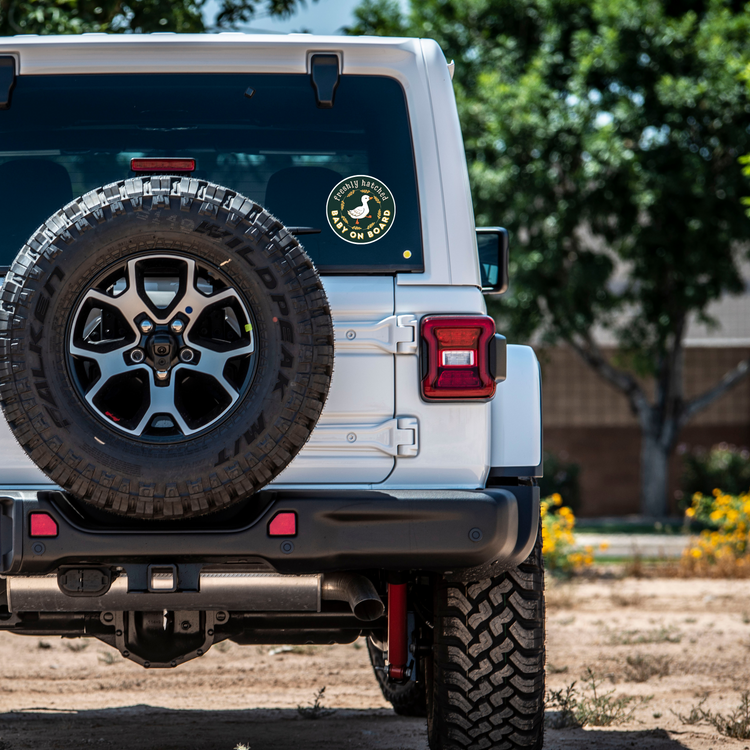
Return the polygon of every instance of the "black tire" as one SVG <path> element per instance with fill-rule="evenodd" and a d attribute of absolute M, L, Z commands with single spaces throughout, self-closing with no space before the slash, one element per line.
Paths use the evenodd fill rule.
<path fill-rule="evenodd" d="M 321 282 L 309 257 L 280 222 L 259 206 L 232 191 L 205 181 L 164 175 L 120 181 L 85 194 L 51 216 L 20 251 L 3 285 L 0 313 L 0 400 L 16 438 L 40 469 L 57 484 L 96 507 L 124 516 L 160 519 L 187 518 L 223 508 L 255 492 L 281 473 L 307 441 L 326 401 L 333 364 L 333 322 Z M 115 319 L 123 337 L 106 339 L 129 367 L 134 357 L 118 347 L 133 337 L 136 346 L 154 352 L 152 339 L 140 339 L 139 318 L 126 319 L 110 274 L 126 275 L 126 292 L 138 288 L 133 301 L 152 306 L 157 328 L 172 337 L 174 325 L 159 317 L 172 310 L 186 318 L 184 339 L 175 338 L 167 377 L 175 412 L 165 420 L 151 415 L 167 399 L 156 380 L 161 375 L 142 366 L 144 386 L 132 399 L 134 434 L 125 432 L 127 421 L 88 401 L 82 379 L 92 377 L 95 386 L 108 371 L 74 354 L 83 305 L 108 293 L 114 301 L 100 304 L 99 321 Z M 198 349 L 196 369 L 186 374 L 188 364 L 181 349 L 194 329 L 196 337 L 216 328 L 217 302 L 200 289 L 226 291 L 228 303 L 247 313 L 243 334 L 236 315 L 233 325 L 239 343 L 226 343 L 221 380 L 233 387 L 211 384 L 215 371 L 199 373 L 201 357 L 205 363 L 221 361 L 208 353 L 215 342 Z M 200 298 L 194 319 L 186 291 L 177 292 L 165 309 L 148 295 L 161 262 L 180 275 L 179 290 L 188 290 Z M 108 399 L 120 398 L 124 388 L 98 386 Z M 85 338 L 93 358 L 106 351 Z"/>
<path fill-rule="evenodd" d="M 403 716 L 416 717 L 426 717 L 426 702 L 425 685 L 423 680 L 411 681 L 400 683 L 390 680 L 385 671 L 385 657 L 383 652 L 367 638 L 367 645 L 371 663 L 377 680 L 384 698 L 391 703 L 396 714 Z"/>
<path fill-rule="evenodd" d="M 439 582 L 435 594 L 434 648 L 432 657 L 426 661 L 428 738 L 430 750 L 517 750 L 541 750 L 543 744 L 545 672 L 544 589 L 541 532 L 534 549 L 525 563 L 497 577 L 466 583 Z"/>

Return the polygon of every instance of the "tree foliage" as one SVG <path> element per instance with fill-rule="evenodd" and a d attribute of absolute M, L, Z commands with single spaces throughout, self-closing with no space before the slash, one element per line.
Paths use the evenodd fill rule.
<path fill-rule="evenodd" d="M 746 190 L 739 158 L 750 150 L 750 100 L 742 76 L 750 56 L 750 5 L 726 0 L 412 0 L 410 17 L 400 16 L 397 2 L 364 0 L 351 33 L 381 33 L 434 37 L 456 65 L 455 85 L 470 170 L 478 225 L 504 224 L 512 231 L 511 290 L 494 311 L 516 336 L 569 344 L 604 378 L 625 394 L 644 431 L 665 462 L 685 421 L 748 372 L 747 362 L 711 391 L 689 402 L 683 397 L 681 368 L 682 346 L 688 321 L 694 316 L 709 323 L 708 306 L 723 295 L 745 291 L 740 269 L 750 226 L 740 201 Z M 601 351 L 595 331 L 605 331 L 618 350 L 614 360 Z M 641 379 L 653 379 L 655 399 L 648 398 Z"/>
<path fill-rule="evenodd" d="M 203 10 L 207 0 L 0 0 L 0 35 L 29 34 L 72 34 L 88 32 L 132 33 L 169 32 L 198 33 L 208 30 L 204 21 Z M 216 29 L 230 29 L 251 21 L 260 13 L 285 17 L 290 15 L 303 0 L 222 0 L 213 25 Z"/>
<path fill-rule="evenodd" d="M 398 4 L 367 1 L 360 7 L 354 32 L 417 34 L 437 38 L 449 59 L 456 59 L 456 87 L 472 180 L 478 224 L 504 223 L 515 231 L 512 275 L 513 292 L 502 304 L 518 334 L 529 336 L 542 330 L 549 339 L 585 337 L 595 324 L 611 328 L 642 374 L 653 374 L 691 312 L 705 313 L 708 304 L 726 292 L 743 292 L 735 242 L 747 238 L 750 226 L 739 205 L 744 189 L 738 158 L 750 148 L 750 102 L 741 79 L 749 50 L 750 13 L 733 12 L 728 3 L 672 3 L 631 0 L 471 0 L 414 0 L 411 19 L 399 18 Z M 670 6 L 701 9 L 674 15 Z"/>

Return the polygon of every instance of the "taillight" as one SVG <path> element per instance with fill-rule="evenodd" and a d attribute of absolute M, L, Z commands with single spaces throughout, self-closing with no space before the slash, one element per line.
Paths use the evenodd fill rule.
<path fill-rule="evenodd" d="M 195 169 L 195 159 L 191 158 L 131 158 L 131 170 L 135 172 L 164 173 L 170 174 L 184 172 L 193 172 Z"/>
<path fill-rule="evenodd" d="M 429 316 L 422 319 L 421 329 L 426 365 L 423 369 L 422 387 L 423 395 L 428 400 L 487 399 L 494 395 L 496 386 L 495 378 L 490 371 L 490 344 L 495 334 L 495 321 L 487 316 Z"/>

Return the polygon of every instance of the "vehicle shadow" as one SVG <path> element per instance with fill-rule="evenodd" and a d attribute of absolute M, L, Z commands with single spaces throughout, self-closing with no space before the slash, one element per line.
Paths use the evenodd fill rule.
<path fill-rule="evenodd" d="M 639 750 L 686 750 L 687 746 L 670 736 L 670 733 L 662 728 L 630 731 L 613 729 L 581 729 L 545 730 L 544 750 L 631 750 L 635 748 Z"/>
<path fill-rule="evenodd" d="M 26 747 L 36 750 L 62 750 L 88 748 L 103 750 L 240 750 L 354 750 L 427 750 L 425 719 L 401 717 L 388 709 L 341 709 L 315 720 L 305 719 L 294 709 L 202 710 L 175 710 L 143 705 L 79 711 L 62 711 L 40 708 L 0 713 L 0 750 L 19 750 Z M 567 729 L 546 731 L 545 750 L 622 750 L 636 748 L 647 750 L 684 750 L 685 746 L 661 729 L 633 731 Z M 212 696 L 208 693 L 206 699 L 210 705 Z"/>

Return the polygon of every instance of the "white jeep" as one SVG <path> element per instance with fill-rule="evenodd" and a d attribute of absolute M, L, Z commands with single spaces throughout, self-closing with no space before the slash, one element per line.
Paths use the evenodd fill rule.
<path fill-rule="evenodd" d="M 239 643 L 349 643 L 364 634 L 383 694 L 402 715 L 426 715 L 430 748 L 541 748 L 544 681 L 544 613 L 538 478 L 542 463 L 539 367 L 530 347 L 508 346 L 487 314 L 483 294 L 503 292 L 507 284 L 507 233 L 499 228 L 476 230 L 449 65 L 433 40 L 292 36 L 92 36 L 19 37 L 0 40 L 0 262 L 4 278 L 0 314 L 0 397 L 6 420 L 0 428 L 0 628 L 23 635 L 95 636 L 146 668 L 175 667 L 227 638 Z"/>

